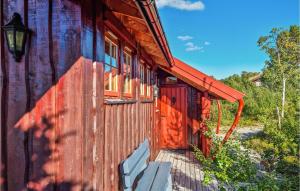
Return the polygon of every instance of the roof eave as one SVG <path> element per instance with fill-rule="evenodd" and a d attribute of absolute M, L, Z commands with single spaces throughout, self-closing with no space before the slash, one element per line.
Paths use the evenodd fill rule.
<path fill-rule="evenodd" d="M 234 102 L 238 100 L 244 98 L 245 94 L 236 90 L 209 76 L 195 69 L 179 60 L 175 58 L 175 64 L 174 66 L 169 68 L 165 68 L 161 67 L 163 70 L 172 74 L 180 79 L 186 83 L 192 86 L 201 91 L 207 91 L 212 95 L 215 97 L 226 100 L 230 102 Z"/>
<path fill-rule="evenodd" d="M 166 61 L 170 68 L 174 63 L 173 56 L 172 56 L 166 37 L 163 29 L 161 23 L 157 10 L 155 3 L 152 3 L 148 0 L 144 0 L 146 1 L 135 1 L 137 6 L 138 7 L 148 26 L 158 46 L 162 52 Z M 154 18 L 156 17 L 157 19 Z"/>

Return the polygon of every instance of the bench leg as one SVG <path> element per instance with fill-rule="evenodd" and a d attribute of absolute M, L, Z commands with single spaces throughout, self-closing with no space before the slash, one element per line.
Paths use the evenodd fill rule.
<path fill-rule="evenodd" d="M 172 180 L 171 173 L 168 178 L 168 184 L 167 191 L 172 191 Z"/>

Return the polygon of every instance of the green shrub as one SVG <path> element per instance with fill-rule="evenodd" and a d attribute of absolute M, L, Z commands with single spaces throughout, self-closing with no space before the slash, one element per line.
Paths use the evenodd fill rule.
<path fill-rule="evenodd" d="M 284 156 L 279 162 L 277 166 L 277 171 L 283 174 L 290 175 L 298 175 L 300 172 L 299 170 L 300 168 L 299 158 L 296 156 Z"/>
<path fill-rule="evenodd" d="M 219 185 L 221 190 L 222 185 L 228 185 L 232 187 L 236 187 L 239 182 L 245 182 L 249 181 L 253 183 L 256 172 L 256 168 L 254 163 L 250 159 L 248 150 L 242 150 L 240 146 L 240 142 L 236 140 L 231 139 L 226 143 L 218 151 L 218 145 L 220 144 L 220 140 L 214 137 L 213 138 L 213 145 L 211 158 L 217 150 L 217 152 L 214 157 L 214 161 L 210 158 L 205 158 L 201 151 L 195 146 L 193 147 L 194 149 L 195 156 L 199 161 L 203 167 L 204 175 L 204 184 L 209 184 L 212 180 L 214 176 L 219 182 L 221 184 Z"/>

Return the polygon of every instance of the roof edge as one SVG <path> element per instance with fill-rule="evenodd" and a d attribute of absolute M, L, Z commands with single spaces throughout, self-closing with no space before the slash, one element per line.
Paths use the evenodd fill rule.
<path fill-rule="evenodd" d="M 154 37 L 166 60 L 169 65 L 170 66 L 174 65 L 174 62 L 173 57 L 168 44 L 160 19 L 155 2 L 156 1 L 146 0 L 142 1 L 138 0 L 137 2 L 136 0 L 136 4 L 140 10 L 140 11 L 142 15 L 145 19 L 149 27 L 151 32 Z"/>
<path fill-rule="evenodd" d="M 167 72 L 168 72 L 174 75 L 185 82 L 199 90 L 203 91 L 203 89 L 207 91 L 212 95 L 216 95 L 220 98 L 231 102 L 237 101 L 245 96 L 245 94 L 223 83 L 218 80 L 211 77 L 203 73 L 189 65 L 180 60 L 174 57 L 175 63 L 174 67 L 164 68 L 160 67 Z"/>

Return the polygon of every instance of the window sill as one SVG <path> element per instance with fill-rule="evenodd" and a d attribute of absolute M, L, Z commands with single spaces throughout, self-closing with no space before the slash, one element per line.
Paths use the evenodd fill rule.
<path fill-rule="evenodd" d="M 146 98 L 145 100 L 141 100 L 141 103 L 153 103 L 155 101 L 153 99 L 149 99 L 147 100 Z"/>
<path fill-rule="evenodd" d="M 128 104 L 133 104 L 137 102 L 136 100 L 129 100 L 115 99 L 105 99 L 104 102 L 106 105 L 113 105 Z"/>

